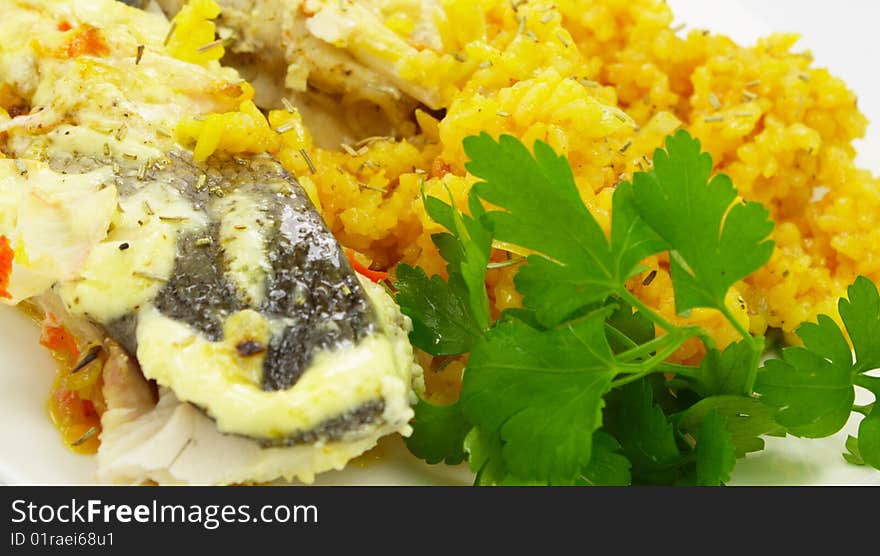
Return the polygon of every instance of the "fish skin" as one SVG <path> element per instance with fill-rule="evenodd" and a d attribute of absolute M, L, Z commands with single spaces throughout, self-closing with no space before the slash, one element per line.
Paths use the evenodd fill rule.
<path fill-rule="evenodd" d="M 374 312 L 346 256 L 295 178 L 270 156 L 225 158 L 217 155 L 204 163 L 195 162 L 187 151 L 174 151 L 163 161 L 153 162 L 141 178 L 122 171 L 117 177 L 117 188 L 121 197 L 132 194 L 149 182 L 157 180 L 173 184 L 180 196 L 188 200 L 194 209 L 207 212 L 210 223 L 208 230 L 182 233 L 178 239 L 174 271 L 153 301 L 161 313 L 196 329 L 212 342 L 222 339 L 224 322 L 231 314 L 247 309 L 255 310 L 268 319 L 283 320 L 286 326 L 270 340 L 263 366 L 262 388 L 267 391 L 285 390 L 294 386 L 317 352 L 334 348 L 344 343 L 356 343 L 376 329 Z M 217 228 L 224 217 L 212 208 L 219 198 L 234 192 L 263 201 L 268 208 L 266 216 L 272 223 L 267 233 L 269 269 L 264 300 L 258 306 L 248 302 L 224 273 L 226 264 Z M 132 313 L 102 324 L 111 336 L 131 353 L 136 353 L 136 315 Z M 66 170 L 101 165 L 97 160 L 67 161 L 63 165 Z M 198 245 L 199 240 L 207 240 L 206 245 Z"/>

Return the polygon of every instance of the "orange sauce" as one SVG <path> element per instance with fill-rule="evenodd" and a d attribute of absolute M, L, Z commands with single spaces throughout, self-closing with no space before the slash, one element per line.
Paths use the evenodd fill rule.
<path fill-rule="evenodd" d="M 67 44 L 64 54 L 67 58 L 73 58 L 84 55 L 97 56 L 104 56 L 109 54 L 110 50 L 98 28 L 87 24 L 82 24 L 77 29 L 73 36 Z"/>
<path fill-rule="evenodd" d="M 41 318 L 42 331 L 39 343 L 48 349 L 57 365 L 57 371 L 47 404 L 49 416 L 55 426 L 59 431 L 66 445 L 74 452 L 84 454 L 95 454 L 100 444 L 99 436 L 101 431 L 100 417 L 107 408 L 102 393 L 103 382 L 102 375 L 104 360 L 100 354 L 89 363 L 76 370 L 79 365 L 92 350 L 88 347 L 81 348 L 71 333 L 64 327 L 58 324 L 54 315 L 50 313 Z M 21 307 L 38 321 L 41 316 L 31 307 L 24 305 Z"/>
<path fill-rule="evenodd" d="M 7 290 L 12 269 L 12 265 L 14 254 L 7 237 L 4 235 L 0 235 L 0 298 L 11 299 L 11 296 Z"/>

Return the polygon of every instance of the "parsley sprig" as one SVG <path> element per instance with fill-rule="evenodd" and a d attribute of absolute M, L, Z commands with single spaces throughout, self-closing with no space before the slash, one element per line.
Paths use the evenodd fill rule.
<path fill-rule="evenodd" d="M 858 436 L 847 443 L 849 461 L 880 467 L 880 416 L 871 405 L 854 407 L 855 387 L 880 395 L 880 380 L 865 373 L 880 366 L 880 350 L 872 340 L 880 335 L 880 296 L 871 281 L 860 277 L 840 306 L 840 313 L 856 352 L 854 360 L 844 332 L 827 316 L 798 329 L 805 347 L 791 347 L 759 367 L 766 343 L 735 318 L 726 303 L 731 287 L 769 262 L 773 249 L 771 220 L 763 205 L 740 201 L 728 176 L 712 174 L 712 159 L 686 131 L 679 131 L 655 152 L 653 168 L 617 186 L 613 197 L 610 235 L 606 235 L 579 196 L 568 161 L 538 140 L 532 152 L 514 137 L 470 136 L 463 141 L 470 173 L 481 180 L 471 189 L 467 215 L 438 198 L 424 197 L 427 214 L 449 231 L 432 237 L 447 265 L 447 281 L 402 263 L 397 270 L 398 303 L 413 321 L 412 344 L 432 355 L 469 354 L 459 401 L 441 407 L 420 400 L 408 445 L 413 453 L 431 463 L 458 463 L 466 459 L 480 485 L 535 484 L 586 485 L 653 484 L 721 485 L 728 481 L 737 457 L 763 449 L 763 435 L 827 436 L 841 430 L 853 410 L 865 416 Z M 719 311 L 743 337 L 721 351 L 704 328 L 674 325 L 627 290 L 627 281 L 645 271 L 640 261 L 662 252 L 668 253 L 678 314 L 703 307 Z M 484 278 L 494 239 L 533 252 L 515 276 L 515 286 L 523 298 L 523 309 L 506 311 L 493 323 Z M 666 360 L 691 338 L 700 338 L 708 352 L 699 366 L 674 365 Z"/>

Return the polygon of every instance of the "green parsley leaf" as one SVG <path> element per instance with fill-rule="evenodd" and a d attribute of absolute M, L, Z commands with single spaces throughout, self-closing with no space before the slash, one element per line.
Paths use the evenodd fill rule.
<path fill-rule="evenodd" d="M 868 416 L 861 421 L 858 434 L 858 454 L 865 463 L 877 469 L 880 469 L 880 413 L 876 409 L 876 402 L 875 407 Z"/>
<path fill-rule="evenodd" d="M 854 400 L 854 393 L 852 373 L 849 366 L 839 366 L 806 348 L 796 347 L 783 350 L 783 359 L 768 360 L 758 378 L 756 389 L 764 403 L 781 409 L 777 420 L 794 435 L 811 438 L 822 438 L 835 434 L 844 426 L 849 418 Z"/>
<path fill-rule="evenodd" d="M 471 173 L 485 181 L 475 184 L 474 189 L 480 197 L 505 210 L 488 212 L 487 216 L 496 238 L 541 253 L 528 257 L 528 264 L 517 273 L 515 283 L 526 307 L 534 310 L 540 322 L 547 327 L 555 326 L 582 308 L 601 301 L 624 286 L 625 281 L 635 273 L 640 260 L 663 249 L 655 233 L 642 223 L 632 204 L 632 191 L 626 186 L 618 187 L 613 200 L 616 222 L 612 223 L 611 243 L 580 197 L 568 162 L 545 143 L 537 141 L 534 146 L 534 157 L 517 138 L 504 134 L 497 142 L 487 133 L 464 139 L 464 148 L 471 160 L 466 166 Z"/>
<path fill-rule="evenodd" d="M 463 292 L 464 286 L 460 278 L 452 276 L 448 283 L 438 276 L 429 279 L 422 269 L 400 264 L 397 268 L 395 286 L 398 290 L 397 301 L 403 313 L 412 319 L 413 327 L 409 340 L 414 346 L 432 355 L 455 355 L 469 352 L 476 340 L 482 332 L 472 315 Z"/>
<path fill-rule="evenodd" d="M 632 307 L 622 300 L 615 300 L 614 304 L 618 307 L 606 321 L 606 329 L 609 342 L 614 353 L 620 353 L 645 343 L 655 338 L 655 326 L 642 312 L 633 311 Z"/>
<path fill-rule="evenodd" d="M 469 209 L 472 216 L 464 215 L 451 205 L 433 197 L 423 197 L 426 210 L 431 217 L 449 230 L 452 234 L 436 234 L 432 237 L 441 255 L 447 262 L 447 273 L 452 281 L 455 276 L 460 276 L 466 293 L 464 297 L 467 301 L 475 322 L 485 331 L 490 325 L 489 304 L 485 284 L 485 278 L 491 250 L 492 233 L 484 227 L 481 220 L 486 211 L 473 190 L 469 197 Z"/>
<path fill-rule="evenodd" d="M 415 417 L 412 423 L 413 433 L 406 441 L 407 447 L 413 454 L 431 464 L 443 462 L 450 465 L 461 463 L 465 458 L 463 446 L 464 440 L 471 427 L 465 420 L 458 403 L 444 406 L 434 405 L 421 399 L 415 408 Z"/>
<path fill-rule="evenodd" d="M 699 374 L 694 389 L 703 396 L 731 395 L 735 396 L 747 393 L 747 383 L 749 376 L 749 371 L 753 355 L 753 346 L 748 341 L 741 341 L 730 344 L 722 353 L 715 349 L 708 350 L 701 363 Z"/>
<path fill-rule="evenodd" d="M 468 434 L 464 442 L 464 449 L 469 455 L 469 466 L 475 474 L 475 486 L 547 486 L 548 482 L 536 479 L 524 480 L 511 475 L 504 464 L 502 457 L 502 444 L 498 435 L 485 434 L 475 427 Z"/>
<path fill-rule="evenodd" d="M 627 458 L 620 453 L 621 447 L 615 438 L 606 432 L 601 430 L 594 432 L 592 454 L 590 462 L 577 479 L 576 484 L 580 486 L 628 486 L 632 483 L 631 465 Z"/>
<path fill-rule="evenodd" d="M 601 424 L 602 399 L 616 373 L 616 364 L 605 336 L 604 321 L 610 311 L 606 309 L 588 315 L 557 329 L 538 331 L 515 319 L 498 325 L 473 348 L 465 374 L 460 398 L 466 418 L 485 433 L 500 435 L 503 461 L 512 474 L 519 477 L 545 479 L 554 484 L 571 484 L 577 475 L 590 461 L 593 433 Z"/>
<path fill-rule="evenodd" d="M 730 474 L 736 464 L 735 447 L 728 434 L 724 417 L 712 410 L 704 419 L 700 427 L 695 449 L 696 463 L 696 482 L 698 486 L 722 486 L 730 480 Z"/>
<path fill-rule="evenodd" d="M 710 154 L 701 152 L 700 142 L 683 130 L 666 139 L 666 150 L 655 151 L 653 171 L 634 174 L 635 203 L 641 216 L 671 247 L 670 262 L 677 310 L 680 314 L 698 306 L 724 310 L 726 295 L 730 287 L 762 267 L 769 261 L 774 247 L 773 242 L 767 239 L 774 226 L 767 209 L 758 203 L 734 203 L 737 193 L 728 177 L 722 174 L 710 179 L 713 165 Z"/>
<path fill-rule="evenodd" d="M 464 441 L 464 449 L 468 455 L 468 464 L 471 470 L 475 475 L 475 486 L 495 486 L 503 483 L 508 474 L 502 460 L 501 451 L 502 445 L 498 435 L 488 435 L 483 433 L 475 426 L 467 435 Z"/>
<path fill-rule="evenodd" d="M 845 460 L 851 464 L 861 466 L 867 465 L 866 464 L 859 451 L 858 444 L 858 438 L 851 435 L 848 435 L 845 446 L 848 452 L 842 454 Z"/>
<path fill-rule="evenodd" d="M 854 347 L 857 359 L 857 363 L 854 368 L 855 372 L 860 373 L 880 368 L 880 307 L 880 295 L 875 284 L 868 278 L 861 276 L 848 288 L 848 299 L 840 299 L 838 309 Z"/>
<path fill-rule="evenodd" d="M 848 289 L 848 299 L 841 299 L 838 306 L 841 317 L 852 341 L 856 355 L 855 363 L 843 332 L 831 318 L 820 314 L 817 323 L 804 323 L 797 331 L 805 346 L 783 349 L 782 359 L 773 359 L 766 362 L 763 371 L 759 373 L 756 388 L 765 403 L 782 409 L 779 415 L 779 422 L 787 427 L 792 434 L 812 438 L 822 438 L 838 432 L 847 422 L 853 407 L 856 382 L 863 383 L 871 379 L 859 375 L 880 365 L 880 351 L 877 347 L 876 334 L 880 333 L 880 294 L 874 284 L 868 278 L 860 277 Z M 870 435 L 872 425 L 865 426 Z"/>
<path fill-rule="evenodd" d="M 742 396 L 714 396 L 701 400 L 686 410 L 673 417 L 680 432 L 698 435 L 703 422 L 709 414 L 714 413 L 724 418 L 729 438 L 735 447 L 736 457 L 743 457 L 748 453 L 764 450 L 764 441 L 761 437 L 766 435 L 773 436 L 785 436 L 787 430 L 778 423 L 776 418 L 778 410 L 762 403 L 758 399 Z"/>
<path fill-rule="evenodd" d="M 502 456 L 502 444 L 498 435 L 488 435 L 480 432 L 479 428 L 474 428 L 468 434 L 464 442 L 465 449 L 469 456 L 469 466 L 475 474 L 475 486 L 546 486 L 549 482 L 536 479 L 524 480 L 511 475 L 504 464 Z M 578 486 L 627 486 L 631 484 L 630 465 L 627 459 L 619 453 L 620 445 L 612 436 L 598 429 L 593 436 L 593 451 L 590 462 L 580 473 L 574 483 Z"/>
<path fill-rule="evenodd" d="M 607 428 L 621 443 L 623 453 L 632 464 L 632 472 L 635 480 L 640 483 L 663 484 L 671 482 L 676 474 L 676 468 L 681 460 L 681 453 L 678 447 L 674 428 L 661 409 L 653 403 L 653 391 L 650 382 L 646 380 L 641 380 L 622 387 L 621 398 L 617 407 L 610 407 L 606 414 Z"/>

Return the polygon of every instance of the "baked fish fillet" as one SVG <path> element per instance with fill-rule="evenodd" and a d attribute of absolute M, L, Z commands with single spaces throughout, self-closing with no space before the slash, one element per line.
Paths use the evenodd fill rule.
<path fill-rule="evenodd" d="M 397 135 L 401 124 L 411 121 L 413 111 L 420 106 L 438 110 L 447 106 L 440 84 L 429 85 L 419 69 L 406 67 L 431 50 L 440 50 L 442 43 L 438 22 L 446 16 L 440 0 L 216 0 L 222 11 L 217 20 L 219 34 L 226 39 L 228 63 L 237 68 L 258 87 L 257 104 L 263 107 L 279 108 L 283 97 L 293 99 L 305 110 L 303 116 L 317 124 L 324 124 L 320 114 L 322 107 L 331 106 L 342 115 L 344 132 L 332 140 L 321 141 L 331 148 L 354 135 Z M 169 15 L 174 15 L 186 4 L 186 0 L 130 0 L 131 4 L 146 7 L 158 5 Z M 439 84 L 446 76 L 430 75 Z M 461 65 L 450 57 L 446 64 Z"/>
<path fill-rule="evenodd" d="M 407 434 L 421 374 L 406 336 L 410 325 L 383 288 L 357 275 L 296 179 L 269 155 L 219 153 L 201 162 L 175 140 L 173 130 L 185 118 L 234 110 L 249 98 L 249 86 L 205 52 L 223 46 L 210 42 L 181 59 L 168 44 L 173 30 L 163 15 L 141 11 L 112 0 L 1 2 L 0 86 L 20 101 L 12 114 L 0 113 L 4 159 L 0 159 L 0 231 L 16 254 L 6 290 L 9 304 L 28 301 L 60 319 L 85 344 L 103 351 L 105 400 L 97 473 L 102 481 L 217 484 L 297 478 L 310 482 L 316 473 L 341 467 L 389 433 Z"/>

